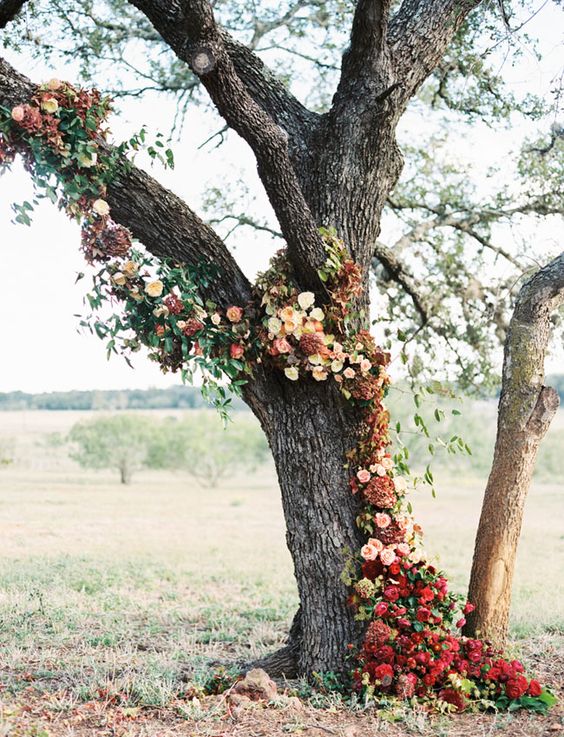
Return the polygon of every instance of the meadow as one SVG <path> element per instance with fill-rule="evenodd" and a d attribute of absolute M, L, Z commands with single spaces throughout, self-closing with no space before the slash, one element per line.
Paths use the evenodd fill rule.
<path fill-rule="evenodd" d="M 0 737 L 54 737 L 60 735 L 233 735 L 334 734 L 350 737 L 361 734 L 510 735 L 563 734 L 561 710 L 544 719 L 523 715 L 435 718 L 414 711 L 368 712 L 344 707 L 334 695 L 312 692 L 307 683 L 290 683 L 272 708 L 233 713 L 218 696 L 204 699 L 199 690 L 221 666 L 229 671 L 280 646 L 297 604 L 291 561 L 285 545 L 282 511 L 273 469 L 266 465 L 257 474 L 233 476 L 216 489 L 203 489 L 184 473 L 141 471 L 130 486 L 121 486 L 115 473 L 82 471 L 44 439 L 49 432 L 65 433 L 85 412 L 1 412 L 0 435 L 16 440 L 15 462 L 0 469 Z M 564 537 L 562 529 L 562 483 L 543 479 L 535 482 L 528 501 L 514 584 L 511 650 L 557 690 L 562 684 L 562 634 L 564 630 Z M 465 591 L 485 479 L 441 474 L 436 500 L 423 488 L 413 496 L 414 510 L 426 533 L 427 548 L 449 574 L 453 588 Z M 305 699 L 300 705 L 291 696 L 295 694 Z"/>

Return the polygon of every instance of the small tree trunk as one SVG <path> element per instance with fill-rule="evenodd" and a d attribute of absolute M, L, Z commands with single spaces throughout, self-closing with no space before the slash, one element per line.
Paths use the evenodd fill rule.
<path fill-rule="evenodd" d="M 564 252 L 524 284 L 519 293 L 506 340 L 496 442 L 492 468 L 487 485 L 476 540 L 468 599 L 477 607 L 468 617 L 465 634 L 484 638 L 502 646 L 507 636 L 512 583 L 516 553 L 522 524 L 524 504 L 530 485 L 539 446 L 558 407 L 559 399 L 556 390 L 544 386 L 544 358 L 551 331 L 551 314 L 564 300 Z"/>
<path fill-rule="evenodd" d="M 287 529 L 287 543 L 293 559 L 300 601 L 300 609 L 293 623 L 287 647 L 259 663 L 273 675 L 283 674 L 290 676 L 326 671 L 341 672 L 346 669 L 347 644 L 358 642 L 362 630 L 354 619 L 354 613 L 347 603 L 350 591 L 340 580 L 348 555 L 357 552 L 364 540 L 356 525 L 358 502 L 350 490 L 346 455 L 356 444 L 359 418 L 330 382 L 294 384 L 284 379 L 270 393 L 271 400 L 267 406 L 255 410 L 267 434 L 273 453 L 279 480 Z"/>
<path fill-rule="evenodd" d="M 128 485 L 131 483 L 131 478 L 132 476 L 131 471 L 127 463 L 121 464 L 119 469 L 120 471 L 120 478 L 121 484 Z"/>

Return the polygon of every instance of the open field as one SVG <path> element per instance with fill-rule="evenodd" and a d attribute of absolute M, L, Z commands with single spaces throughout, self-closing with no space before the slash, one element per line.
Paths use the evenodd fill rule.
<path fill-rule="evenodd" d="M 329 710 L 331 698 L 313 695 L 304 707 L 283 699 L 271 709 L 254 708 L 239 714 L 230 714 L 219 696 L 193 703 L 191 685 L 205 682 L 212 664 L 246 662 L 280 645 L 297 603 L 290 558 L 285 546 L 282 513 L 274 476 L 268 467 L 258 475 L 232 478 L 219 489 L 201 489 L 186 475 L 142 471 L 130 487 L 119 486 L 115 474 L 80 471 L 40 444 L 42 432 L 66 431 L 77 418 L 76 413 L 0 413 L 0 432 L 16 436 L 21 462 L 0 470 L 0 737 L 42 737 L 64 735 L 232 735 L 335 734 L 344 736 L 419 734 L 450 735 L 556 735 L 564 733 L 558 710 L 546 719 L 512 715 L 433 719 L 411 712 L 396 713 L 397 722 L 382 719 L 382 715 L 344 710 L 336 701 Z M 516 575 L 512 627 L 512 650 L 556 688 L 563 683 L 562 634 L 564 630 L 562 489 L 558 484 L 536 483 L 529 498 Z M 465 590 L 484 481 L 468 479 L 442 479 L 437 500 L 421 490 L 414 500 L 417 515 L 427 532 L 427 549 L 438 555 L 455 588 Z M 307 696 L 305 684 L 291 684 Z"/>

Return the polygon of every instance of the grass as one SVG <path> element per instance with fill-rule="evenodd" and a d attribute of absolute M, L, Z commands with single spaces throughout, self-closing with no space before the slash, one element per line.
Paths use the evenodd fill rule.
<path fill-rule="evenodd" d="M 317 697 L 299 710 L 283 699 L 274 710 L 250 710 L 233 717 L 219 700 L 201 704 L 190 701 L 192 683 L 202 683 L 216 663 L 246 662 L 275 649 L 283 640 L 297 602 L 290 557 L 285 546 L 282 511 L 274 476 L 269 468 L 252 477 L 235 477 L 218 490 L 199 489 L 188 476 L 149 472 L 139 473 L 131 487 L 120 486 L 113 474 L 82 472 L 39 443 L 44 432 L 65 431 L 72 418 L 66 413 L 13 413 L 0 421 L 18 441 L 20 463 L 0 470 L 0 736 L 123 734 L 171 735 L 176 734 L 331 734 L 315 724 L 348 737 L 347 728 L 377 729 L 384 734 L 450 734 L 442 722 L 409 711 L 391 716 L 343 711 L 341 705 Z M 517 565 L 512 620 L 512 651 L 524 657 L 532 668 L 558 685 L 563 673 L 557 655 L 564 626 L 563 582 L 564 540 L 561 528 L 562 496 L 557 484 L 535 483 L 529 498 Z M 438 500 L 421 490 L 414 498 L 416 514 L 427 533 L 427 548 L 439 557 L 455 588 L 465 590 L 484 481 L 462 478 L 440 480 Z M 497 719 L 506 734 L 532 735 L 543 720 L 531 721 L 529 715 Z M 467 734 L 489 734 L 493 723 L 471 716 Z M 466 718 L 455 723 L 463 730 Z"/>

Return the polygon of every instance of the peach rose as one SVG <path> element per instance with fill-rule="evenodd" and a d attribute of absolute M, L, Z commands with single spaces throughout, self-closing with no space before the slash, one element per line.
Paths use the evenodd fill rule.
<path fill-rule="evenodd" d="M 145 292 L 151 297 L 155 298 L 161 296 L 164 290 L 164 286 L 163 282 L 159 280 L 154 281 L 150 282 L 145 286 Z"/>
<path fill-rule="evenodd" d="M 122 270 L 124 274 L 125 274 L 129 277 L 133 277 L 137 274 L 138 270 L 138 265 L 133 261 L 129 260 L 122 266 Z"/>
<path fill-rule="evenodd" d="M 20 122 L 24 119 L 25 115 L 25 109 L 22 105 L 18 105 L 12 109 L 11 114 L 12 119 L 16 122 Z"/>
<path fill-rule="evenodd" d="M 351 367 L 347 367 L 344 371 L 343 373 L 346 378 L 351 379 L 355 377 L 356 373 Z"/>
<path fill-rule="evenodd" d="M 383 544 L 381 540 L 373 538 L 368 539 L 368 544 L 375 548 L 379 552 L 384 548 Z"/>
<path fill-rule="evenodd" d="M 282 321 L 286 322 L 287 321 L 292 321 L 295 317 L 295 310 L 291 306 L 287 306 L 280 311 L 279 315 Z"/>
<path fill-rule="evenodd" d="M 326 370 L 324 369 L 320 366 L 315 366 L 312 372 L 313 378 L 317 381 L 322 381 L 326 380 L 328 375 Z"/>
<path fill-rule="evenodd" d="M 213 325 L 217 326 L 220 324 L 221 320 L 221 316 L 216 312 L 210 318 Z"/>
<path fill-rule="evenodd" d="M 233 323 L 237 323 L 240 322 L 243 316 L 243 308 L 236 306 L 229 306 L 226 311 L 226 315 L 229 321 Z"/>
<path fill-rule="evenodd" d="M 386 546 L 380 553 L 380 558 L 382 563 L 387 566 L 392 565 L 395 561 L 397 557 L 394 550 Z"/>
<path fill-rule="evenodd" d="M 391 523 L 391 517 L 386 513 L 377 513 L 374 518 L 374 520 L 378 528 L 387 528 Z"/>
<path fill-rule="evenodd" d="M 361 372 L 366 373 L 370 370 L 372 366 L 371 362 L 367 359 L 365 357 L 360 363 Z"/>
<path fill-rule="evenodd" d="M 381 465 L 387 470 L 391 470 L 394 466 L 394 462 L 390 456 L 384 456 L 381 461 Z"/>
<path fill-rule="evenodd" d="M 376 560 L 379 551 L 373 546 L 369 544 L 365 544 L 362 548 L 360 552 L 363 559 L 369 561 Z"/>

